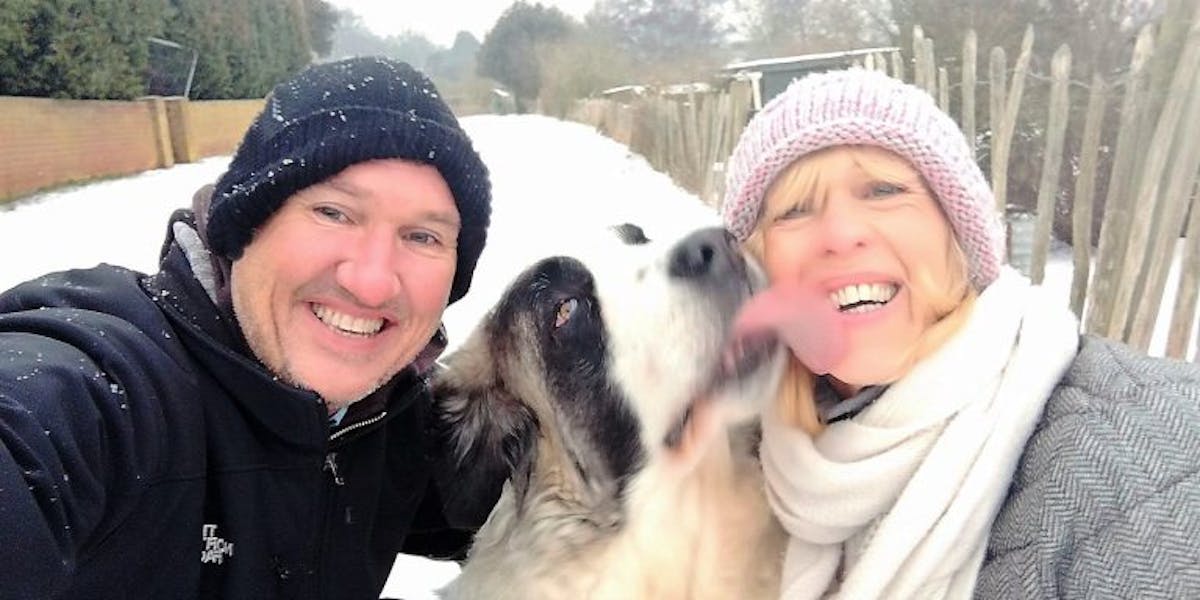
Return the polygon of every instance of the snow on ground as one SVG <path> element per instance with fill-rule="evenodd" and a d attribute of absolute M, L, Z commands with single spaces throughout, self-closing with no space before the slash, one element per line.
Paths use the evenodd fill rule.
<path fill-rule="evenodd" d="M 462 120 L 490 169 L 494 187 L 493 220 L 488 244 L 478 264 L 471 293 L 447 310 L 445 320 L 453 346 L 464 338 L 479 317 L 496 301 L 509 279 L 535 259 L 581 243 L 603 227 L 629 222 L 641 225 L 651 237 L 669 237 L 698 225 L 719 223 L 714 213 L 626 148 L 585 126 L 538 116 L 472 116 Z M 0 291 L 50 271 L 109 262 L 148 272 L 154 270 L 170 212 L 189 205 L 192 193 L 203 184 L 214 182 L 227 165 L 229 157 L 214 157 L 198 162 L 38 195 L 0 209 Z M 432 597 L 431 590 L 455 575 L 457 566 L 402 556 L 384 595 L 412 600 Z M 1064 305 L 1068 302 L 1072 268 L 1069 248 L 1055 248 L 1047 266 L 1047 285 L 1057 290 Z M 1176 259 L 1151 352 L 1162 353 L 1178 271 Z"/>
<path fill-rule="evenodd" d="M 101 262 L 121 265 L 145 272 L 154 272 L 169 215 L 177 208 L 188 206 L 193 192 L 202 185 L 216 180 L 228 164 L 229 157 L 216 157 L 167 169 L 158 169 L 123 178 L 64 188 L 0 206 L 0 290 L 55 270 L 93 266 Z"/>

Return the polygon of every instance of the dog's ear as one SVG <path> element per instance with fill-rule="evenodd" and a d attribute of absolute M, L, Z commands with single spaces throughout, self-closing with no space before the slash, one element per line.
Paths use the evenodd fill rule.
<path fill-rule="evenodd" d="M 640 226 L 630 223 L 623 223 L 623 224 L 612 226 L 611 229 L 618 237 L 622 242 L 628 245 L 639 245 L 648 244 L 650 241 L 645 234 L 644 230 Z"/>
<path fill-rule="evenodd" d="M 465 348 L 456 352 L 449 367 L 443 367 L 432 377 L 436 416 L 447 444 L 447 457 L 452 463 L 449 470 L 455 474 L 454 493 L 445 499 L 448 512 L 485 518 L 497 500 L 505 480 L 511 479 L 519 508 L 528 487 L 536 448 L 537 420 L 532 411 L 512 395 L 495 375 L 494 367 L 486 353 L 472 348 Z"/>

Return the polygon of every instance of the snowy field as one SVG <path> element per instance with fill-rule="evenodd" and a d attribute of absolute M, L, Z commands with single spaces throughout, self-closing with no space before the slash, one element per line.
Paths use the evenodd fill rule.
<path fill-rule="evenodd" d="M 488 245 L 478 264 L 471 293 L 448 310 L 445 319 L 453 348 L 497 298 L 510 278 L 532 261 L 583 240 L 602 227 L 628 222 L 640 224 L 652 238 L 669 236 L 700 225 L 719 223 L 716 215 L 624 147 L 582 125 L 536 116 L 473 116 L 462 120 L 490 169 L 494 186 L 494 210 Z M 124 178 L 59 190 L 0 207 L 0 290 L 53 270 L 92 266 L 103 261 L 152 273 L 171 211 L 189 205 L 192 192 L 205 183 L 214 182 L 229 162 L 226 156 Z M 455 575 L 455 565 L 400 557 L 384 596 L 409 600 L 432 598 L 432 590 Z M 1047 267 L 1047 284 L 1067 304 L 1072 271 L 1069 248 L 1054 248 Z M 1152 348 L 1152 353 L 1161 354 L 1178 274 L 1176 259 Z"/>

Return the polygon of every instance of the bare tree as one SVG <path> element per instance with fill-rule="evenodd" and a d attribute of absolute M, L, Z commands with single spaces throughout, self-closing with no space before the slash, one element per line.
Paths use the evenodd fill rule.
<path fill-rule="evenodd" d="M 731 28 L 720 18 L 731 5 L 731 0 L 600 0 L 586 18 L 586 24 L 591 29 L 614 40 L 640 62 L 643 73 L 660 75 L 665 81 L 678 81 L 683 78 L 707 75 L 722 59 L 721 52 Z"/>

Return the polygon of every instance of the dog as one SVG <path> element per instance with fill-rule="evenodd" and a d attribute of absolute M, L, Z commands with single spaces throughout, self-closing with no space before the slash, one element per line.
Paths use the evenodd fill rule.
<path fill-rule="evenodd" d="M 466 480 L 507 477 L 501 497 L 476 536 L 461 573 L 439 593 L 448 599 L 621 599 L 776 598 L 786 537 L 766 502 L 757 454 L 756 413 L 773 394 L 784 367 L 783 349 L 772 341 L 731 341 L 729 332 L 737 309 L 766 282 L 761 270 L 720 228 L 699 229 L 672 243 L 655 244 L 634 224 L 615 228 L 621 243 L 602 249 L 599 257 L 558 256 L 540 260 L 517 277 L 432 381 L 435 401 Z"/>

